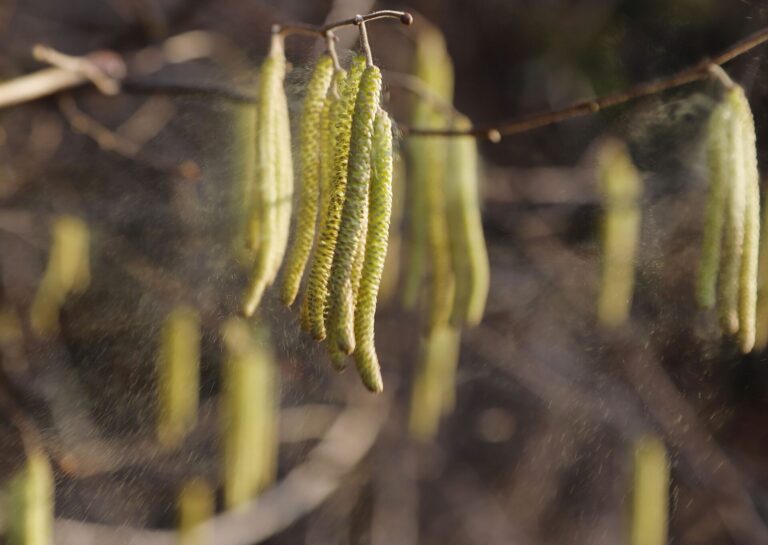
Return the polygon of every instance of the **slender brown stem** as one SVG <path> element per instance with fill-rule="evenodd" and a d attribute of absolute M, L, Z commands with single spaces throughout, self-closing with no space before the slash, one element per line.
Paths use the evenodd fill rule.
<path fill-rule="evenodd" d="M 283 35 L 296 34 L 308 35 L 324 37 L 330 32 L 338 28 L 349 26 L 359 26 L 364 23 L 386 18 L 398 19 L 403 25 L 410 25 L 413 21 L 413 17 L 410 13 L 406 12 L 391 10 L 381 10 L 364 15 L 358 15 L 354 17 L 320 26 L 302 23 L 294 23 L 282 25 L 278 24 L 273 26 L 273 33 L 279 33 Z"/>
<path fill-rule="evenodd" d="M 367 33 L 366 25 L 364 21 L 360 17 L 360 24 L 358 25 L 360 34 L 360 40 L 364 50 L 366 57 L 367 66 L 372 68 L 373 64 L 373 60 L 372 53 Z"/>
<path fill-rule="evenodd" d="M 498 141 L 502 135 L 507 136 L 524 132 L 570 119 L 598 112 L 603 109 L 679 87 L 713 76 L 712 67 L 722 65 L 768 41 L 768 27 L 756 32 L 733 45 L 718 55 L 700 62 L 664 78 L 639 84 L 624 91 L 593 99 L 580 101 L 561 109 L 532 113 L 500 124 L 476 125 L 467 130 L 439 129 L 399 126 L 404 135 L 417 136 L 471 136 Z M 714 76 L 723 81 L 716 70 Z"/>

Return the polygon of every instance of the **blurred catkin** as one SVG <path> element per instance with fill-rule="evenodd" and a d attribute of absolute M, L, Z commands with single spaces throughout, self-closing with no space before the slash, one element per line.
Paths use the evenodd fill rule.
<path fill-rule="evenodd" d="M 666 545 L 667 541 L 670 469 L 665 446 L 658 438 L 649 436 L 638 439 L 633 446 L 633 481 L 629 538 L 629 545 Z"/>
<path fill-rule="evenodd" d="M 603 208 L 602 241 L 602 275 L 597 306 L 598 321 L 607 328 L 621 325 L 628 319 L 631 307 L 635 276 L 635 262 L 639 240 L 641 221 L 641 210 L 639 204 L 642 194 L 642 181 L 625 145 L 617 140 L 607 140 L 601 146 L 597 155 L 599 186 Z"/>
<path fill-rule="evenodd" d="M 47 456 L 40 450 L 33 450 L 29 454 L 24 466 L 11 480 L 8 485 L 7 545 L 53 545 L 54 498 L 54 484 L 53 473 Z"/>
<path fill-rule="evenodd" d="M 52 227 L 52 238 L 46 270 L 34 298 L 30 311 L 30 321 L 33 332 L 40 336 L 50 335 L 58 331 L 59 312 L 68 295 L 81 293 L 86 290 L 90 282 L 90 233 L 87 225 L 80 219 L 70 216 L 62 216 L 56 219 Z"/>
<path fill-rule="evenodd" d="M 157 382 L 158 404 L 156 432 L 159 443 L 166 447 L 177 447 L 197 422 L 199 392 L 200 354 L 200 324 L 198 313 L 192 308 L 185 306 L 178 306 L 168 315 L 163 326 L 157 362 Z"/>
<path fill-rule="evenodd" d="M 448 222 L 453 269 L 455 280 L 454 299 L 452 307 L 451 322 L 456 327 L 478 325 L 483 316 L 489 289 L 490 274 L 488 257 L 480 213 L 478 181 L 478 162 L 477 143 L 473 137 L 458 137 L 449 139 L 448 144 L 446 180 L 446 211 Z M 468 119 L 462 117 L 454 123 L 457 128 L 468 128 L 470 124 Z"/>
<path fill-rule="evenodd" d="M 222 453 L 221 463 L 224 487 L 224 502 L 227 509 L 234 509 L 255 497 L 275 480 L 276 472 L 278 441 L 277 435 L 278 385 L 277 369 L 271 352 L 267 346 L 268 336 L 262 325 L 253 326 L 239 319 L 232 318 L 224 326 L 223 333 L 226 350 L 226 360 L 223 367 L 223 385 L 221 397 Z"/>
<path fill-rule="evenodd" d="M 192 478 L 185 483 L 178 496 L 178 523 L 179 545 L 213 545 L 211 532 L 204 523 L 210 520 L 215 515 L 215 501 L 214 492 L 210 485 L 202 478 Z"/>

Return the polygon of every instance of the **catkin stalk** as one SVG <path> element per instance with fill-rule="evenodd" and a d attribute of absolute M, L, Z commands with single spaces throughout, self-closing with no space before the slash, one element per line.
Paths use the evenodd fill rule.
<path fill-rule="evenodd" d="M 321 166 L 321 119 L 333 72 L 333 61 L 329 55 L 322 55 L 318 61 L 306 91 L 299 131 L 300 179 L 301 184 L 298 211 L 295 229 L 295 237 L 287 257 L 281 292 L 281 299 L 283 303 L 290 306 L 297 296 L 305 267 L 314 241 L 320 195 L 319 183 Z"/>
<path fill-rule="evenodd" d="M 277 403 L 275 393 L 278 389 L 276 366 L 271 353 L 262 345 L 265 341 L 263 334 L 254 336 L 245 322 L 232 318 L 225 325 L 223 334 L 227 351 L 227 358 L 223 368 L 223 391 L 221 401 L 223 440 L 222 466 L 224 487 L 224 501 L 227 509 L 233 509 L 250 500 L 274 481 L 277 461 Z"/>
<path fill-rule="evenodd" d="M 323 223 L 309 276 L 306 294 L 307 300 L 307 317 L 310 333 L 317 341 L 326 338 L 325 316 L 331 270 L 340 227 L 347 186 L 347 174 L 350 152 L 350 143 L 352 128 L 352 119 L 361 79 L 366 67 L 366 58 L 358 55 L 353 60 L 343 86 L 340 97 L 332 106 L 331 119 L 335 141 L 333 169 L 333 178 L 325 218 Z"/>
<path fill-rule="evenodd" d="M 458 137 L 449 140 L 446 179 L 446 209 L 450 237 L 451 255 L 455 280 L 455 290 L 451 318 L 451 324 L 457 327 L 464 325 L 471 326 L 478 325 L 484 313 L 489 288 L 490 276 L 488 257 L 480 213 L 478 191 L 478 171 L 477 144 L 473 137 Z M 469 121 L 465 117 L 456 125 L 460 127 L 469 127 Z"/>
<path fill-rule="evenodd" d="M 365 386 L 371 391 L 378 392 L 383 391 L 383 385 L 379 361 L 376 352 L 374 338 L 374 325 L 378 294 L 385 260 L 387 253 L 392 203 L 393 151 L 391 121 L 386 112 L 379 110 L 375 119 L 372 146 L 371 174 L 369 194 L 368 226 L 366 236 L 365 253 L 354 315 L 354 325 L 356 344 L 354 355 L 356 366 Z"/>
<path fill-rule="evenodd" d="M 47 456 L 40 450 L 31 451 L 22 470 L 12 478 L 8 486 L 8 505 L 7 532 L 6 537 L 8 545 L 51 545 L 53 541 L 54 501 L 54 484 L 53 473 Z"/>
<path fill-rule="evenodd" d="M 282 227 L 284 209 L 278 206 L 278 197 L 284 195 L 287 176 L 285 161 L 285 142 L 287 128 L 280 129 L 279 126 L 287 121 L 287 116 L 283 84 L 285 73 L 285 59 L 283 39 L 281 35 L 273 34 L 270 51 L 261 68 L 259 86 L 259 99 L 257 107 L 258 127 L 256 146 L 256 189 L 252 214 L 258 215 L 259 230 L 257 239 L 252 240 L 252 245 L 257 248 L 256 260 L 245 298 L 243 311 L 246 316 L 252 316 L 260 302 L 265 289 L 271 284 L 274 278 L 281 239 L 278 230 Z M 288 153 L 290 153 L 290 141 L 288 141 Z"/>
<path fill-rule="evenodd" d="M 156 431 L 158 442 L 165 447 L 177 447 L 197 421 L 199 393 L 200 343 L 200 330 L 199 317 L 196 311 L 190 307 L 180 306 L 173 310 L 168 316 L 163 327 L 157 365 L 158 410 L 157 414 Z"/>
<path fill-rule="evenodd" d="M 346 190 L 328 287 L 328 320 L 325 327 L 329 332 L 329 342 L 347 340 L 347 344 L 339 345 L 340 350 L 348 354 L 354 349 L 354 342 L 345 333 L 353 330 L 353 312 L 345 312 L 344 308 L 350 299 L 354 301 L 353 286 L 353 272 L 356 256 L 361 245 L 361 238 L 365 236 L 368 201 L 371 173 L 371 157 L 374 120 L 379 107 L 381 91 L 381 72 L 376 66 L 368 66 L 362 76 L 356 101 L 352 124 Z"/>
<path fill-rule="evenodd" d="M 597 313 L 599 322 L 607 327 L 615 327 L 624 323 L 629 316 L 631 306 L 635 275 L 635 258 L 637 251 L 641 220 L 641 214 L 638 204 L 642 191 L 642 183 L 639 173 L 633 164 L 627 149 L 621 142 L 610 140 L 603 144 L 598 155 L 598 163 L 601 195 L 604 211 L 602 230 L 602 275 L 598 300 Z"/>
<path fill-rule="evenodd" d="M 636 441 L 633 451 L 633 483 L 629 543 L 631 545 L 663 545 L 667 544 L 669 488 L 669 465 L 664 444 L 658 439 L 654 437 L 645 437 Z"/>

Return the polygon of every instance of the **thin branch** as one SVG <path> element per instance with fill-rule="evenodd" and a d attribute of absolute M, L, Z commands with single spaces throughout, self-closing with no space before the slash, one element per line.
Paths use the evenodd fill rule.
<path fill-rule="evenodd" d="M 398 19 L 403 25 L 410 25 L 413 21 L 413 17 L 410 13 L 406 12 L 391 10 L 381 10 L 364 15 L 360 15 L 350 18 L 320 26 L 302 23 L 293 23 L 281 25 L 277 24 L 273 26 L 272 32 L 284 35 L 299 34 L 324 37 L 330 32 L 338 28 L 350 26 L 359 26 L 364 23 L 387 18 Z"/>
<path fill-rule="evenodd" d="M 593 113 L 640 98 L 656 94 L 697 81 L 712 77 L 712 67 L 722 65 L 750 51 L 768 40 L 768 28 L 764 28 L 743 39 L 711 59 L 705 59 L 694 65 L 664 78 L 636 85 L 624 91 L 593 99 L 580 101 L 561 109 L 533 113 L 514 120 L 492 125 L 476 125 L 467 130 L 439 129 L 399 126 L 404 135 L 417 136 L 471 136 L 488 139 L 495 142 L 499 141 L 501 137 L 516 134 Z"/>

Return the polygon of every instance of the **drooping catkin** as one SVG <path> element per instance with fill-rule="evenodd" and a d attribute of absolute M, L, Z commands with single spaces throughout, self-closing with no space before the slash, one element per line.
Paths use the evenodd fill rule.
<path fill-rule="evenodd" d="M 334 105 L 339 99 L 347 74 L 345 70 L 336 70 L 325 98 L 320 118 L 320 137 L 319 141 L 320 155 L 319 198 L 319 207 L 318 220 L 315 238 L 319 244 L 320 234 L 323 232 L 327 216 L 332 191 L 334 155 L 336 138 L 335 127 L 332 118 L 332 112 Z M 310 331 L 309 308 L 309 297 L 305 296 L 302 300 L 300 315 L 301 328 L 306 331 Z"/>
<path fill-rule="evenodd" d="M 258 243 L 259 231 L 258 213 L 253 213 L 252 208 L 254 204 L 254 194 L 257 190 L 256 185 L 256 159 L 255 146 L 257 130 L 257 109 L 254 104 L 238 105 L 233 108 L 234 143 L 233 162 L 232 166 L 235 182 L 233 186 L 231 207 L 235 212 L 235 234 L 234 239 L 235 251 L 241 255 L 246 248 L 255 248 Z"/>
<path fill-rule="evenodd" d="M 719 103 L 711 114 L 708 124 L 707 132 L 706 155 L 709 178 L 709 186 L 704 229 L 696 292 L 699 305 L 705 308 L 714 308 L 717 298 L 717 279 L 720 266 L 725 210 L 730 181 L 727 169 L 728 163 L 730 111 L 725 103 Z"/>
<path fill-rule="evenodd" d="M 401 229 L 405 205 L 405 177 L 406 177 L 404 160 L 400 154 L 395 152 L 393 158 L 392 195 L 393 195 L 388 248 L 379 289 L 378 301 L 383 304 L 389 303 L 395 295 L 400 281 L 401 258 L 403 243 Z"/>
<path fill-rule="evenodd" d="M 350 276 L 344 285 L 339 308 L 338 323 L 340 327 L 328 331 L 329 343 L 334 341 L 339 350 L 346 355 L 352 354 L 356 344 L 354 326 L 354 318 L 359 286 L 361 279 L 366 250 L 366 237 L 368 225 L 368 210 L 366 205 L 361 221 L 362 229 L 354 254 Z"/>
<path fill-rule="evenodd" d="M 460 331 L 449 324 L 441 324 L 431 330 L 421 341 L 417 365 L 416 376 L 412 387 L 409 417 L 409 429 L 412 436 L 421 441 L 431 440 L 436 435 L 441 417 L 453 409 L 455 398 L 455 377 L 459 354 Z"/>
<path fill-rule="evenodd" d="M 406 308 L 413 309 L 419 303 L 423 281 L 428 272 L 432 257 L 429 222 L 427 218 L 429 205 L 428 196 L 430 189 L 441 185 L 445 174 L 446 144 L 439 138 L 415 138 L 408 142 L 409 179 L 407 204 L 408 208 L 408 218 L 405 235 L 405 262 L 403 272 L 403 301 Z M 449 105 L 452 101 L 454 80 L 453 66 L 441 33 L 436 27 L 424 26 L 417 36 L 413 73 L 436 98 Z M 448 122 L 444 114 L 427 101 L 417 99 L 412 110 L 411 121 L 414 126 L 447 127 Z M 436 269 L 438 284 L 444 284 L 444 269 Z M 445 307 L 451 306 L 446 302 Z"/>
<path fill-rule="evenodd" d="M 345 199 L 343 204 L 341 217 L 328 286 L 328 318 L 326 325 L 330 337 L 338 341 L 348 341 L 338 347 L 348 355 L 354 348 L 354 342 L 346 333 L 354 331 L 353 322 L 355 312 L 344 312 L 345 302 L 354 301 L 353 287 L 353 273 L 355 258 L 361 248 L 361 240 L 365 235 L 371 171 L 372 142 L 375 116 L 379 108 L 381 89 L 381 72 L 376 66 L 369 66 L 365 70 L 360 83 L 352 123 Z"/>
<path fill-rule="evenodd" d="M 163 326 L 157 362 L 157 410 L 156 433 L 158 442 L 165 447 L 176 447 L 194 426 L 197 420 L 199 393 L 200 349 L 200 325 L 198 311 L 186 306 L 179 306 L 168 315 Z"/>
<path fill-rule="evenodd" d="M 308 85 L 304 101 L 299 133 L 300 173 L 300 192 L 294 240 L 287 256 L 281 292 L 281 299 L 283 303 L 290 306 L 297 296 L 305 267 L 314 241 L 320 195 L 319 178 L 320 180 L 322 137 L 321 119 L 333 72 L 333 59 L 328 55 L 322 55 L 318 61 Z"/>
<path fill-rule="evenodd" d="M 62 216 L 56 219 L 52 227 L 52 237 L 47 266 L 42 280 L 36 292 L 30 311 L 30 321 L 33 332 L 40 336 L 50 335 L 58 331 L 59 311 L 68 295 L 85 292 L 90 282 L 90 233 L 87 225 L 81 219 L 71 216 Z"/>
<path fill-rule="evenodd" d="M 366 236 L 365 253 L 354 315 L 354 330 L 356 343 L 354 357 L 358 371 L 366 387 L 373 392 L 381 392 L 383 388 L 380 366 L 375 346 L 374 323 L 379 289 L 388 246 L 390 222 L 392 207 L 393 150 L 391 121 L 387 113 L 380 109 L 375 117 L 372 145 L 371 174 L 370 179 L 368 221 Z"/>
<path fill-rule="evenodd" d="M 265 289 L 273 282 L 276 273 L 277 257 L 280 253 L 281 235 L 277 232 L 283 224 L 284 208 L 278 207 L 278 197 L 284 196 L 287 173 L 284 156 L 288 127 L 280 128 L 287 120 L 287 108 L 283 86 L 286 62 L 282 35 L 273 34 L 269 54 L 261 65 L 257 111 L 258 122 L 256 144 L 256 184 L 252 214 L 258 217 L 258 237 L 251 241 L 253 247 L 257 248 L 256 260 L 246 293 L 243 311 L 246 316 L 251 316 L 260 302 Z M 290 143 L 288 135 L 287 151 L 290 155 Z"/>
<path fill-rule="evenodd" d="M 53 541 L 54 501 L 54 481 L 53 474 L 48 458 L 42 450 L 33 450 L 29 454 L 22 469 L 11 480 L 8 485 L 7 524 L 6 538 L 8 545 L 51 545 Z"/>
<path fill-rule="evenodd" d="M 278 104 L 276 130 L 276 138 L 278 143 L 277 154 L 277 167 L 276 226 L 275 250 L 273 255 L 272 276 L 270 283 L 275 279 L 282 265 L 289 239 L 293 202 L 294 180 L 294 173 L 289 113 L 286 94 L 283 92 L 278 94 Z"/>
<path fill-rule="evenodd" d="M 763 206 L 762 211 L 761 233 L 759 253 L 758 280 L 758 286 L 756 316 L 756 326 L 755 349 L 762 352 L 768 345 L 768 206 Z"/>
<path fill-rule="evenodd" d="M 670 469 L 665 446 L 658 438 L 649 436 L 638 439 L 633 446 L 633 482 L 629 539 L 629 545 L 665 545 L 667 542 Z"/>
<path fill-rule="evenodd" d="M 347 173 L 350 151 L 350 143 L 352 128 L 352 119 L 361 79 L 366 67 L 366 58 L 358 55 L 353 60 L 343 86 L 339 99 L 332 104 L 331 118 L 335 143 L 334 148 L 333 177 L 325 216 L 308 278 L 306 293 L 308 322 L 310 333 L 317 341 L 326 338 L 325 318 L 330 276 L 346 193 L 347 183 Z"/>
<path fill-rule="evenodd" d="M 451 322 L 456 327 L 478 325 L 483 316 L 489 289 L 490 275 L 488 257 L 480 213 L 478 189 L 478 162 L 477 143 L 473 137 L 457 137 L 448 140 L 446 179 L 446 211 L 449 229 L 451 253 L 455 283 Z M 470 124 L 468 119 L 462 117 L 455 125 L 460 128 L 468 128 Z"/>
<path fill-rule="evenodd" d="M 730 90 L 725 98 L 729 112 L 726 138 L 727 146 L 724 158 L 730 181 L 726 197 L 725 216 L 723 234 L 720 274 L 718 280 L 718 298 L 717 302 L 722 330 L 730 334 L 736 334 L 740 328 L 738 307 L 739 299 L 739 289 L 745 227 L 746 196 L 746 173 L 744 159 L 744 132 L 733 107 L 733 90 Z"/>
<path fill-rule="evenodd" d="M 266 333 L 260 329 L 254 334 L 246 322 L 233 318 L 224 325 L 223 334 L 227 354 L 223 369 L 223 383 L 221 399 L 221 423 L 223 434 L 222 466 L 225 504 L 228 509 L 236 508 L 254 497 L 274 481 L 277 461 L 277 394 L 279 388 L 277 372 L 271 352 L 266 346 Z"/>
<path fill-rule="evenodd" d="M 215 512 L 215 500 L 214 491 L 204 479 L 195 477 L 185 483 L 180 492 L 177 501 L 179 545 L 213 545 L 211 529 L 204 524 L 213 517 Z"/>
<path fill-rule="evenodd" d="M 749 104 L 743 90 L 740 86 L 733 92 L 734 109 L 742 132 L 744 165 L 745 187 L 744 237 L 742 247 L 741 267 L 739 281 L 739 328 L 738 339 L 740 348 L 743 353 L 749 353 L 754 347 L 756 334 L 755 329 L 757 297 L 757 283 L 760 237 L 760 195 L 754 120 Z"/>
<path fill-rule="evenodd" d="M 624 144 L 616 140 L 608 140 L 601 145 L 597 158 L 600 194 L 603 207 L 602 240 L 602 269 L 599 295 L 597 305 L 597 315 L 600 323 L 608 327 L 613 327 L 623 324 L 628 318 L 631 306 L 635 276 L 635 260 L 640 234 L 641 214 L 638 201 L 642 193 L 642 180 Z"/>

